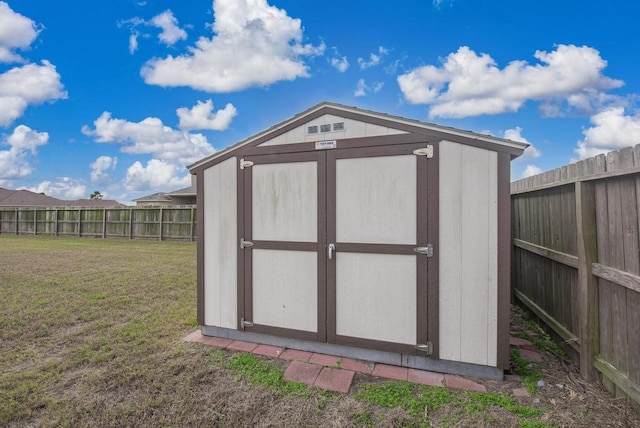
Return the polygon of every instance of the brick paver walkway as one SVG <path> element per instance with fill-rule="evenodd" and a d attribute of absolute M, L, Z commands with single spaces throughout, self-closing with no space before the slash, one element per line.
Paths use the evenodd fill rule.
<path fill-rule="evenodd" d="M 486 386 L 466 377 L 369 362 L 310 352 L 284 348 L 235 340 L 203 336 L 199 330 L 184 337 L 184 341 L 196 342 L 226 350 L 252 353 L 256 355 L 282 359 L 290 361 L 282 377 L 286 381 L 296 381 L 312 386 L 342 393 L 348 393 L 356 372 L 388 379 L 400 380 L 427 385 L 480 392 L 487 392 Z M 511 338 L 511 346 L 519 348 L 522 356 L 533 361 L 542 361 L 542 355 L 532 350 L 531 343 L 523 339 Z M 523 389 L 518 377 L 507 375 L 505 381 L 516 381 L 520 384 L 513 391 L 513 396 L 521 396 L 528 393 Z"/>

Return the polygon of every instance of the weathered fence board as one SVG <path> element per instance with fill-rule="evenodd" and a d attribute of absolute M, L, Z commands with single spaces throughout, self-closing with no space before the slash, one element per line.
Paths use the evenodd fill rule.
<path fill-rule="evenodd" d="M 514 296 L 547 324 L 579 354 L 581 373 L 588 378 L 599 377 L 607 388 L 617 396 L 627 395 L 640 404 L 640 155 L 640 145 L 595 157 L 542 174 L 512 183 L 513 265 Z"/>
<path fill-rule="evenodd" d="M 16 208 L 6 209 L 0 208 L 0 233 L 88 237 L 167 240 L 195 240 L 196 234 L 196 220 L 195 207 L 189 206 L 179 207 L 158 207 L 98 208 Z"/>

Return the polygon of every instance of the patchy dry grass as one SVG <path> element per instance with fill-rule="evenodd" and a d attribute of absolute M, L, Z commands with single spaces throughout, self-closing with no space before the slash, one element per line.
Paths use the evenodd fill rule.
<path fill-rule="evenodd" d="M 180 339 L 197 328 L 195 313 L 196 260 L 194 243 L 31 237 L 0 235 L 0 426 L 87 427 L 122 426 L 444 426 L 621 426 L 638 421 L 625 404 L 612 399 L 599 389 L 590 385 L 579 406 L 564 404 L 561 393 L 575 390 L 567 386 L 547 398 L 543 387 L 532 397 L 517 399 L 499 393 L 481 394 L 418 386 L 400 382 L 381 382 L 369 376 L 358 375 L 351 394 L 341 395 L 281 381 L 285 362 L 223 351 L 195 343 L 185 343 Z M 556 380 L 562 371 L 541 368 L 546 381 L 572 383 L 571 379 Z"/>

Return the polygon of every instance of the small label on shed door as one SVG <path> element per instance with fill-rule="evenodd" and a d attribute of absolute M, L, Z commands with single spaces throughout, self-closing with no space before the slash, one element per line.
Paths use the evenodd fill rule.
<path fill-rule="evenodd" d="M 329 140 L 327 141 L 321 141 L 315 142 L 315 150 L 320 150 L 335 149 L 337 146 L 337 141 L 335 140 Z"/>

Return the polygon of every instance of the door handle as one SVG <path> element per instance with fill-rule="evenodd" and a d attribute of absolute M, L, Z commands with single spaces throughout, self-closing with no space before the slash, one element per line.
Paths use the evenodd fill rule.
<path fill-rule="evenodd" d="M 336 249 L 335 244 L 332 243 L 328 245 L 328 259 L 331 260 L 333 259 L 333 253 L 334 253 Z"/>

